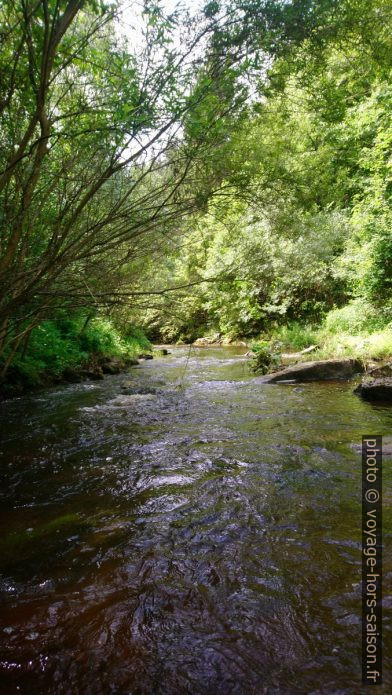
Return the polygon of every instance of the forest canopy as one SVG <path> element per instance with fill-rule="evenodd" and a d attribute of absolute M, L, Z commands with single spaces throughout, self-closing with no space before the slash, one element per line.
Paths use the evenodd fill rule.
<path fill-rule="evenodd" d="M 21 373 L 38 352 L 43 369 L 48 336 L 61 336 L 65 344 L 79 339 L 86 327 L 109 325 L 123 337 L 139 324 L 152 340 L 192 340 L 209 332 L 231 337 L 254 337 L 294 325 L 335 327 L 350 332 L 390 330 L 392 293 L 391 176 L 391 106 L 392 6 L 387 0 L 293 0 L 289 1 L 237 0 L 176 7 L 157 2 L 136 3 L 65 0 L 19 0 L 0 4 L 0 217 L 0 354 L 2 379 L 14 369 Z"/>

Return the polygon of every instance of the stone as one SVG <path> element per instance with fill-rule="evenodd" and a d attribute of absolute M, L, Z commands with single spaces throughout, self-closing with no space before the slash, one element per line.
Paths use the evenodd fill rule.
<path fill-rule="evenodd" d="M 382 449 L 383 459 L 388 457 L 388 460 L 392 460 L 392 437 L 386 436 L 382 436 Z M 357 454 L 361 454 L 362 450 L 362 443 L 354 443 L 350 444 L 351 449 L 353 449 Z"/>
<path fill-rule="evenodd" d="M 392 377 L 392 363 L 389 363 L 382 366 L 376 366 L 375 368 L 369 369 L 368 368 L 367 374 L 368 376 L 373 378 Z"/>
<path fill-rule="evenodd" d="M 199 347 L 205 347 L 209 346 L 220 345 L 222 342 L 220 335 L 221 334 L 214 334 L 213 336 L 209 336 L 198 338 L 192 343 L 194 346 Z M 245 343 L 241 343 L 241 344 L 246 345 Z"/>
<path fill-rule="evenodd" d="M 264 376 L 260 378 L 261 383 L 277 383 L 283 381 L 304 382 L 348 379 L 354 376 L 354 374 L 363 372 L 364 368 L 361 362 L 355 359 L 334 359 L 332 360 L 323 360 L 308 362 L 304 362 Z"/>
<path fill-rule="evenodd" d="M 124 370 L 126 366 L 126 362 L 120 358 L 112 357 L 114 358 L 105 358 L 102 364 L 102 369 L 103 373 L 108 374 L 117 374 Z"/>
<path fill-rule="evenodd" d="M 354 392 L 366 400 L 377 401 L 392 402 L 392 377 L 386 377 L 382 378 L 365 378 L 356 388 Z"/>
<path fill-rule="evenodd" d="M 79 370 L 75 368 L 67 367 L 63 370 L 62 376 L 64 380 L 70 383 L 79 383 L 81 382 L 83 378 Z"/>
<path fill-rule="evenodd" d="M 193 345 L 198 347 L 202 347 L 210 345 L 210 339 L 206 338 L 197 338 L 193 343 Z"/>
<path fill-rule="evenodd" d="M 136 386 L 131 382 L 124 382 L 121 387 L 122 394 L 131 396 L 136 395 L 156 395 L 156 390 L 152 387 L 146 387 Z"/>

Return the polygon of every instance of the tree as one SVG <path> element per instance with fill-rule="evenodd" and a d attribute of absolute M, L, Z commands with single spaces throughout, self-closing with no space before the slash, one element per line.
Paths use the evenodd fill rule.
<path fill-rule="evenodd" d="M 161 235 L 174 220 L 180 219 L 197 204 L 194 182 L 196 161 L 207 143 L 214 143 L 211 134 L 229 103 L 217 104 L 208 127 L 208 138 L 201 130 L 184 144 L 181 134 L 187 120 L 208 98 L 212 87 L 234 57 L 220 66 L 209 56 L 202 80 L 198 79 L 201 63 L 200 48 L 217 23 L 206 14 L 196 28 L 195 19 L 164 15 L 158 5 L 147 3 L 141 16 L 143 43 L 133 53 L 116 35 L 114 21 L 119 8 L 114 4 L 52 0 L 4 2 L 0 18 L 3 42 L 0 90 L 2 129 L 2 155 L 0 165 L 0 201 L 2 213 L 0 276 L 0 357 L 5 355 L 3 375 L 23 340 L 43 317 L 53 316 L 59 308 L 109 305 L 132 295 L 132 278 L 124 271 L 137 256 L 147 252 L 140 239 L 159 227 Z M 181 25 L 182 43 L 175 39 Z"/>

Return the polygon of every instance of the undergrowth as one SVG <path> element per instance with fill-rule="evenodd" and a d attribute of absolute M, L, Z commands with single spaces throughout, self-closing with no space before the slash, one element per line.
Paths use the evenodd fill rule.
<path fill-rule="evenodd" d="M 296 359 L 323 359 L 345 357 L 356 357 L 362 359 L 386 359 L 392 356 L 392 316 L 391 309 L 387 307 L 378 310 L 373 306 L 362 300 L 356 299 L 345 306 L 329 312 L 320 326 L 315 326 L 294 322 L 287 325 L 274 328 L 251 346 L 257 357 L 258 351 L 271 352 L 293 352 L 297 353 L 311 346 L 317 346 L 315 350 L 302 356 L 296 354 Z"/>
<path fill-rule="evenodd" d="M 91 359 L 103 357 L 112 357 L 129 358 L 136 357 L 138 353 L 151 350 L 151 345 L 141 329 L 131 325 L 122 333 L 107 319 L 96 317 L 86 322 L 86 318 L 79 317 L 71 319 L 47 320 L 43 322 L 33 330 L 26 348 L 20 351 L 15 357 L 8 377 L 9 381 L 21 383 L 26 386 L 39 385 L 42 379 L 58 378 L 67 367 L 79 367 L 88 364 Z"/>

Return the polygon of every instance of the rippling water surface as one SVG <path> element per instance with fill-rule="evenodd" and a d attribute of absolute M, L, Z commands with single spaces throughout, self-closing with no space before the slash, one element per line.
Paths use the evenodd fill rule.
<path fill-rule="evenodd" d="M 361 478 L 359 444 L 363 433 L 383 434 L 391 452 L 392 409 L 365 403 L 352 394 L 353 384 L 263 385 L 251 375 L 239 348 L 192 349 L 174 347 L 170 356 L 151 361 L 102 382 L 56 388 L 2 403 L 1 567 L 0 680 L 2 693 L 101 695 L 239 695 L 361 692 L 360 679 L 360 494 Z M 384 555 L 385 632 L 384 685 L 377 692 L 392 692 L 390 596 L 392 569 L 390 546 L 390 462 L 387 456 L 384 469 L 385 550 Z"/>

